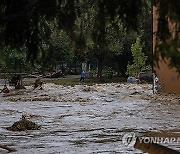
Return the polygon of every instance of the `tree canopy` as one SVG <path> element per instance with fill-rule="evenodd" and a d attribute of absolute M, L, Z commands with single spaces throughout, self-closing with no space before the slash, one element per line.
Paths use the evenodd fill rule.
<path fill-rule="evenodd" d="M 141 33 L 145 33 L 141 36 L 141 40 L 145 41 L 143 49 L 146 54 L 150 57 L 151 44 L 150 41 L 151 32 L 148 32 L 147 25 L 149 28 L 151 20 L 146 20 L 151 17 L 148 15 L 146 17 L 142 14 L 148 11 L 147 6 L 151 4 L 150 0 L 145 1 L 141 0 L 65 0 L 1 0 L 0 5 L 0 46 L 1 52 L 7 50 L 19 52 L 23 49 L 26 53 L 26 58 L 30 61 L 35 61 L 38 57 L 39 54 L 43 55 L 45 44 L 48 45 L 52 44 L 52 34 L 53 32 L 52 25 L 56 25 L 56 27 L 59 31 L 62 30 L 66 33 L 72 42 L 75 52 L 76 57 L 82 61 L 86 59 L 89 51 L 93 51 L 96 58 L 102 58 L 107 56 L 110 48 L 114 48 L 113 52 L 118 57 L 118 53 L 123 53 L 124 45 L 122 40 L 115 35 L 120 33 L 122 26 L 124 32 L 130 32 L 132 30 L 140 31 L 141 27 Z M 174 66 L 179 70 L 180 66 L 179 37 L 179 26 L 180 14 L 179 9 L 180 1 L 160 0 L 152 0 L 153 5 L 157 6 L 159 10 L 159 17 L 157 37 L 161 42 L 157 47 L 161 52 L 156 53 L 154 58 L 155 58 L 157 62 L 160 54 L 164 58 L 170 58 L 171 62 L 170 66 Z M 169 20 L 173 21 L 177 24 L 176 33 L 176 37 L 170 41 L 170 30 L 167 21 Z M 111 39 L 112 35 L 116 39 Z M 135 39 L 138 36 L 134 36 Z M 112 44 L 114 40 L 115 44 Z M 143 20 L 144 16 L 146 19 Z"/>
<path fill-rule="evenodd" d="M 73 39 L 78 42 L 78 44 L 83 45 L 84 41 L 83 34 L 76 36 L 75 30 L 77 25 L 76 22 L 80 16 L 85 13 L 89 16 L 89 11 L 96 11 L 93 15 L 95 20 L 94 32 L 96 33 L 96 37 L 93 42 L 103 40 L 105 18 L 109 18 L 115 23 L 120 20 L 126 26 L 132 28 L 137 28 L 137 17 L 141 10 L 142 0 L 120 0 L 122 1 L 116 0 L 111 1 L 107 0 L 44 0 L 2 0 L 0 3 L 0 27 L 1 41 L 1 45 L 8 45 L 14 48 L 18 48 L 24 46 L 27 48 L 28 58 L 31 60 L 35 59 L 44 38 L 48 38 L 50 34 L 50 30 L 47 24 L 47 21 L 52 21 L 56 20 L 60 29 L 64 29 L 71 37 Z M 99 40 L 98 38 L 102 38 Z M 82 11 L 85 10 L 86 12 Z"/>

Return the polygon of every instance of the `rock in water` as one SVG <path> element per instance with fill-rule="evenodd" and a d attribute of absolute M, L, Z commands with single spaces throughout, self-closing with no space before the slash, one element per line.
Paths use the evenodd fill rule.
<path fill-rule="evenodd" d="M 26 119 L 21 119 L 23 120 L 20 120 L 16 122 L 10 127 L 7 128 L 7 130 L 14 131 L 21 131 L 32 130 L 36 130 L 40 129 L 41 126 L 36 124 L 37 123 L 35 123 L 31 121 Z"/>
<path fill-rule="evenodd" d="M 127 83 L 131 83 L 134 84 L 138 83 L 138 80 L 134 77 L 128 77 L 127 82 Z"/>

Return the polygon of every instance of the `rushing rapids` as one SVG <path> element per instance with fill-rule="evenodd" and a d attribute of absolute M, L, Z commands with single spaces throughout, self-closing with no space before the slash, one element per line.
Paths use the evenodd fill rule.
<path fill-rule="evenodd" d="M 55 153 L 72 154 L 76 153 L 83 154 L 101 153 L 105 154 L 114 153 L 141 153 L 143 152 L 132 147 L 127 147 L 122 142 L 123 135 L 128 132 L 144 135 L 148 134 L 156 136 L 161 135 L 167 136 L 166 135 L 178 137 L 180 134 L 180 129 L 179 116 L 180 112 L 179 107 L 180 100 L 179 96 L 171 95 L 156 95 L 152 94 L 152 86 L 148 84 L 118 84 L 112 83 L 106 84 L 84 85 L 67 86 L 57 85 L 51 83 L 43 85 L 43 90 L 35 89 L 34 91 L 32 86 L 27 86 L 24 90 L 14 91 L 13 90 L 8 94 L 1 94 L 0 99 L 0 135 L 1 144 L 7 145 L 17 149 L 17 153 L 23 153 L 27 154 L 36 153 Z M 28 115 L 29 119 L 37 123 L 42 126 L 40 130 L 31 130 L 18 132 L 14 131 L 10 131 L 5 128 L 11 126 L 14 122 L 18 121 L 23 114 Z M 178 150 L 180 150 L 179 144 L 175 143 L 165 144 L 165 146 Z M 0 153 L 6 153 L 7 151 L 0 149 Z"/>

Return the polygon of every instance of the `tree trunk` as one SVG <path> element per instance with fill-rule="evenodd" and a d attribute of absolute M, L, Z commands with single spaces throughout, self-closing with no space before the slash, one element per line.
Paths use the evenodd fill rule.
<path fill-rule="evenodd" d="M 121 68 L 119 68 L 119 73 L 120 71 L 121 76 L 127 78 L 128 76 L 127 77 L 125 69 Z"/>
<path fill-rule="evenodd" d="M 102 59 L 98 59 L 98 72 L 97 76 L 98 78 L 102 78 L 103 64 L 103 60 Z"/>
<path fill-rule="evenodd" d="M 75 74 L 77 74 L 77 61 L 75 59 Z"/>

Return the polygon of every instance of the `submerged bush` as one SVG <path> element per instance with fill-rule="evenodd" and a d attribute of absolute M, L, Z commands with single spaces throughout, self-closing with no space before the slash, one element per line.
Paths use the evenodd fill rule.
<path fill-rule="evenodd" d="M 36 130 L 40 129 L 41 126 L 36 124 L 36 123 L 33 122 L 29 120 L 25 119 L 22 119 L 16 122 L 10 127 L 7 128 L 7 130 L 14 131 L 21 131 L 32 130 Z"/>

